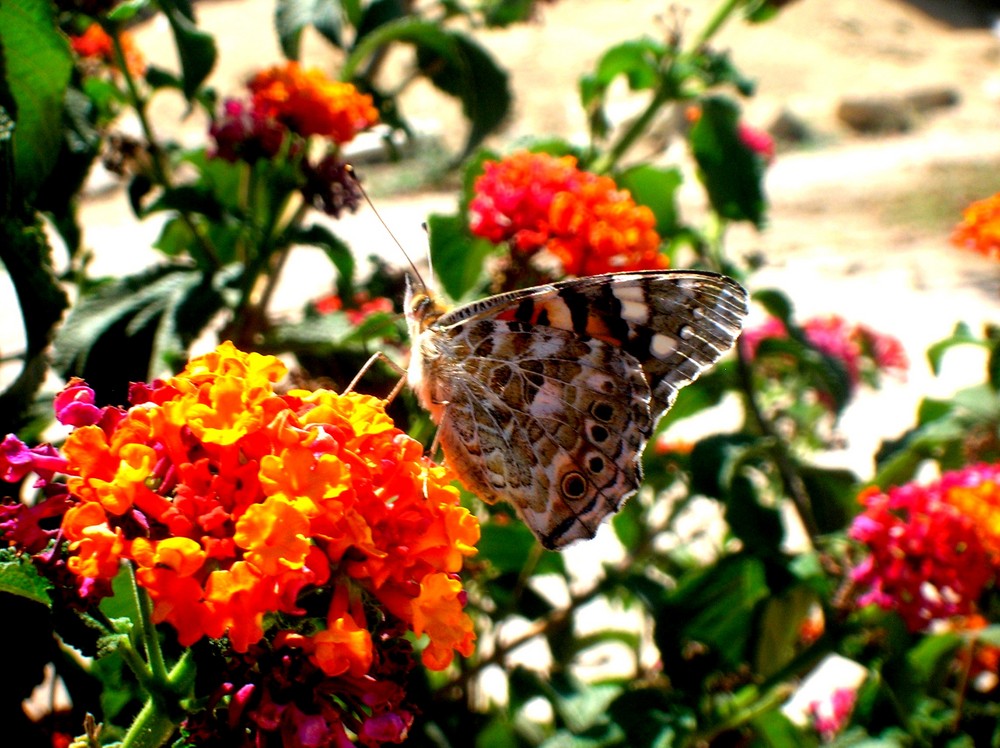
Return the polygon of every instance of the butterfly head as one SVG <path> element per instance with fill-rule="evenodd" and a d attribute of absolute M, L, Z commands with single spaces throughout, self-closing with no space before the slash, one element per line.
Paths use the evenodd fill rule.
<path fill-rule="evenodd" d="M 420 279 L 414 281 L 407 275 L 404 302 L 405 315 L 410 330 L 411 338 L 434 323 L 447 310 L 444 306 L 437 302 Z"/>

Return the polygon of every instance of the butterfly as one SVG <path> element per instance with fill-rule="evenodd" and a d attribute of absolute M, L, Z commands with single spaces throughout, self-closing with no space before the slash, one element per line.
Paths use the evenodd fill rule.
<path fill-rule="evenodd" d="M 723 275 L 690 269 L 607 273 L 500 294 L 448 310 L 422 289 L 407 285 L 405 311 L 413 349 L 406 379 L 435 422 L 446 462 L 467 489 L 488 503 L 508 500 L 546 548 L 559 549 L 576 540 L 593 537 L 602 521 L 638 490 L 642 479 L 641 454 L 660 417 L 671 407 L 679 389 L 695 379 L 733 346 L 748 310 L 748 294 L 737 282 Z"/>

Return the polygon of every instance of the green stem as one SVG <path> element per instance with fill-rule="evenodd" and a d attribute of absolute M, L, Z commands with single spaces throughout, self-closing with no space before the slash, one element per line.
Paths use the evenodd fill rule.
<path fill-rule="evenodd" d="M 185 697 L 193 685 L 196 672 L 195 663 L 191 651 L 187 650 L 167 676 L 164 690 L 151 692 L 149 698 L 131 726 L 121 744 L 121 748 L 158 748 L 166 744 L 175 731 L 183 713 L 178 704 L 179 699 Z"/>
<path fill-rule="evenodd" d="M 786 491 L 793 503 L 810 539 L 814 542 L 820 534 L 811 505 L 811 500 L 801 476 L 796 468 L 795 461 L 788 447 L 773 425 L 760 408 L 755 395 L 752 371 L 750 365 L 742 351 L 736 350 L 736 363 L 737 371 L 747 410 L 759 433 L 767 439 L 770 444 L 770 450 Z"/>
<path fill-rule="evenodd" d="M 672 79 L 671 70 L 677 60 L 687 54 L 696 52 L 711 39 L 746 0 L 726 0 L 719 7 L 702 30 L 694 36 L 689 52 L 682 53 L 675 47 L 670 54 L 668 66 L 660 72 L 660 85 L 652 99 L 642 113 L 627 128 L 605 154 L 595 160 L 590 166 L 590 170 L 599 174 L 609 173 L 615 167 L 625 154 L 644 134 L 663 106 L 672 100 L 684 98 L 675 90 L 665 84 Z"/>
<path fill-rule="evenodd" d="M 155 626 L 152 622 L 152 608 L 150 599 L 143 589 L 139 588 L 133 564 L 127 564 L 130 587 L 135 605 L 139 615 L 135 622 L 135 628 L 142 643 L 151 675 L 155 682 L 162 683 L 167 682 L 167 674 L 166 667 Z"/>
<path fill-rule="evenodd" d="M 746 0 L 726 0 L 719 7 L 699 34 L 693 37 L 693 42 L 690 48 L 696 51 L 708 43 L 710 39 L 714 36 L 729 19 L 735 10 L 746 2 Z"/>
<path fill-rule="evenodd" d="M 605 174 L 612 170 L 635 142 L 641 138 L 660 110 L 673 97 L 661 86 L 645 109 L 628 127 L 606 153 L 595 160 L 591 165 L 590 170 L 598 174 Z"/>
<path fill-rule="evenodd" d="M 169 190 L 173 186 L 169 171 L 163 161 L 163 150 L 157 141 L 147 115 L 148 100 L 141 93 L 131 72 L 128 68 L 117 25 L 104 22 L 104 30 L 112 40 L 116 64 L 124 79 L 132 107 L 135 111 L 148 146 L 153 177 L 164 189 Z M 195 239 L 195 244 L 188 248 L 200 266 L 218 270 L 219 263 L 213 248 L 195 220 L 186 210 L 179 209 L 178 214 Z"/>

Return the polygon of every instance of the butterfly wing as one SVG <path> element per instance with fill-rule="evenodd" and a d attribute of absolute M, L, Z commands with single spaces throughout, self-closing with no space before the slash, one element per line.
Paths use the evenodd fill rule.
<path fill-rule="evenodd" d="M 655 422 L 673 403 L 677 391 L 717 361 L 735 343 L 748 310 L 748 294 L 738 283 L 723 275 L 702 271 L 678 270 L 612 273 L 571 280 L 494 296 L 460 307 L 441 317 L 436 325 L 443 329 L 475 319 L 507 319 L 542 327 L 552 327 L 612 343 L 633 356 L 640 364 L 652 392 L 651 410 Z"/>
<path fill-rule="evenodd" d="M 592 538 L 602 520 L 638 489 L 641 479 L 641 453 L 658 419 L 674 400 L 677 390 L 717 360 L 736 340 L 747 305 L 746 292 L 725 276 L 694 271 L 655 271 L 595 276 L 494 296 L 442 314 L 414 340 L 415 369 L 411 363 L 411 380 L 439 423 L 439 438 L 450 466 L 470 491 L 489 502 L 509 500 L 546 547 L 559 548 L 579 538 Z"/>

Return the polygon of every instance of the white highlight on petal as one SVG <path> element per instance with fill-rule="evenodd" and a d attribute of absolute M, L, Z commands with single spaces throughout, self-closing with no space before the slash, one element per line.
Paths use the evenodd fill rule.
<path fill-rule="evenodd" d="M 653 335 L 650 344 L 650 351 L 656 357 L 662 359 L 676 350 L 677 342 L 673 337 L 658 333 Z"/>

